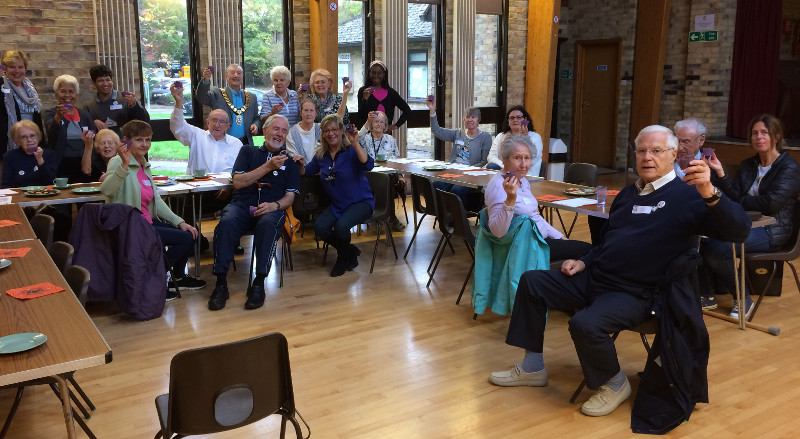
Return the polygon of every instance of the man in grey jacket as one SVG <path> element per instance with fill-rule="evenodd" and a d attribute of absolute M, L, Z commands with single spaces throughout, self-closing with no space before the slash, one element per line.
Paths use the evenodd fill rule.
<path fill-rule="evenodd" d="M 242 144 L 253 145 L 252 135 L 259 133 L 260 120 L 258 106 L 258 100 L 255 94 L 242 89 L 243 79 L 243 71 L 241 67 L 232 63 L 226 70 L 226 87 L 222 89 L 218 87 L 212 87 L 210 80 L 213 72 L 208 68 L 203 70 L 203 79 L 196 89 L 196 97 L 202 104 L 210 106 L 213 110 L 220 109 L 225 111 L 228 115 L 230 123 L 228 134 L 241 140 Z"/>

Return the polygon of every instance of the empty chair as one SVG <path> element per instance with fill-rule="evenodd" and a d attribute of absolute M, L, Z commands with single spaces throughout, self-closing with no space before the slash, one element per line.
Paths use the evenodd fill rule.
<path fill-rule="evenodd" d="M 453 237 L 459 237 L 463 240 L 472 259 L 472 262 L 469 269 L 456 302 L 460 303 L 461 298 L 474 269 L 475 257 L 474 253 L 475 237 L 469 225 L 469 219 L 460 198 L 455 194 L 445 191 L 437 190 L 437 202 L 438 218 L 443 235 L 444 242 L 440 242 L 435 255 L 435 263 L 428 282 L 429 286 L 446 247 L 445 244 L 450 241 Z"/>
<path fill-rule="evenodd" d="M 68 284 L 83 306 L 85 305 L 88 292 L 88 288 L 90 280 L 90 272 L 83 267 L 75 265 L 71 265 L 64 270 L 63 275 Z"/>
<path fill-rule="evenodd" d="M 61 241 L 57 241 L 52 244 L 49 253 L 55 264 L 59 269 L 60 272 L 64 273 L 65 269 L 71 265 L 74 252 L 74 249 L 72 245 L 66 242 Z"/>
<path fill-rule="evenodd" d="M 288 352 L 288 342 L 281 333 L 270 333 L 245 340 L 213 346 L 193 349 L 181 352 L 173 357 L 170 367 L 169 393 L 156 397 L 155 402 L 161 428 L 155 437 L 164 439 L 221 432 L 241 427 L 255 422 L 273 414 L 281 415 L 281 438 L 284 438 L 287 420 L 293 425 L 298 439 L 303 437 L 297 420 Z"/>
<path fill-rule="evenodd" d="M 375 204 L 375 208 L 371 217 L 366 222 L 376 222 L 376 238 L 370 270 L 372 274 L 377 253 L 378 245 L 381 235 L 381 225 L 385 225 L 387 238 L 394 252 L 395 259 L 398 259 L 396 250 L 391 231 L 391 226 L 389 222 L 392 209 L 391 203 L 393 203 L 392 188 L 390 184 L 390 179 L 388 175 L 380 172 L 366 172 L 365 175 L 368 181 L 374 197 Z"/>
<path fill-rule="evenodd" d="M 436 202 L 435 189 L 432 182 L 425 177 L 413 174 L 410 175 L 411 183 L 413 211 L 414 217 L 414 232 L 404 255 L 404 259 L 406 259 L 411 247 L 415 241 L 419 229 L 424 219 L 427 215 L 436 216 Z M 417 221 L 417 213 L 421 213 L 421 217 Z"/>
<path fill-rule="evenodd" d="M 584 163 L 571 163 L 564 176 L 564 182 L 569 183 L 592 187 L 597 187 L 597 168 L 594 164 Z M 567 238 L 569 238 L 576 222 L 579 214 L 575 213 L 573 220 L 569 229 L 566 228 L 560 213 L 560 210 L 556 210 L 561 225 Z"/>
<path fill-rule="evenodd" d="M 295 197 L 292 205 L 293 213 L 301 222 L 301 238 L 304 230 L 304 225 L 316 215 L 321 214 L 330 203 L 325 193 L 319 176 L 303 175 L 300 180 L 300 191 Z"/>
<path fill-rule="evenodd" d="M 45 248 L 49 251 L 53 243 L 54 227 L 55 221 L 53 217 L 49 215 L 37 213 L 30 220 L 31 226 L 37 238 L 41 241 Z"/>

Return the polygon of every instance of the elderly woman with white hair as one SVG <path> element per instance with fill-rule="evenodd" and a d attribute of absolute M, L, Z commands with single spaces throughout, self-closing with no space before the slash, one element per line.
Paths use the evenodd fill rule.
<path fill-rule="evenodd" d="M 287 88 L 291 82 L 291 72 L 286 66 L 277 66 L 270 69 L 270 74 L 273 84 L 273 88 L 265 92 L 262 99 L 261 116 L 262 122 L 271 116 L 277 114 L 281 114 L 287 118 L 291 127 L 300 121 L 300 107 L 298 93 Z"/>
<path fill-rule="evenodd" d="M 591 251 L 591 245 L 585 242 L 568 240 L 539 214 L 537 201 L 531 192 L 529 183 L 525 177 L 536 158 L 537 150 L 527 134 L 509 134 L 499 145 L 498 154 L 503 163 L 503 169 L 491 179 L 486 188 L 485 201 L 487 208 L 480 213 L 480 227 L 476 236 L 475 253 L 475 274 L 473 280 L 472 301 L 475 314 L 483 314 L 487 307 L 497 314 L 506 315 L 512 310 L 520 277 L 525 271 L 548 269 L 551 261 L 578 258 Z"/>
<path fill-rule="evenodd" d="M 70 183 L 91 181 L 91 167 L 84 164 L 90 164 L 93 151 L 94 128 L 93 119 L 87 111 L 76 107 L 79 90 L 78 80 L 72 75 L 61 75 L 55 79 L 53 87 L 57 101 L 57 106 L 44 111 L 43 119 L 48 141 L 48 148 L 54 151 L 57 168 L 57 177 L 66 177 Z"/>
<path fill-rule="evenodd" d="M 348 95 L 352 88 L 352 81 L 343 81 L 342 95 L 334 94 L 330 92 L 332 81 L 331 73 L 325 69 L 316 69 L 310 76 L 311 89 L 308 97 L 317 102 L 319 111 L 314 122 L 319 123 L 326 116 L 330 114 L 335 114 L 339 115 L 345 125 L 351 123 L 346 103 Z"/>

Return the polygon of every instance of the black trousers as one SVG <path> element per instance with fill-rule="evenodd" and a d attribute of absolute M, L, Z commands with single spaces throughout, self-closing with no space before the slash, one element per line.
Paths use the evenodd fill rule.
<path fill-rule="evenodd" d="M 649 318 L 650 300 L 634 296 L 625 292 L 599 292 L 590 290 L 590 275 L 585 270 L 570 277 L 557 270 L 531 270 L 521 276 L 506 340 L 507 344 L 535 352 L 543 352 L 544 333 L 548 309 L 574 313 L 569 322 L 569 328 L 588 387 L 592 389 L 597 389 L 620 371 L 614 343 L 608 334 L 633 327 Z"/>
<path fill-rule="evenodd" d="M 568 259 L 579 259 L 588 253 L 591 249 L 592 245 L 583 241 L 558 239 L 550 238 L 544 238 L 550 248 L 550 261 L 556 261 Z"/>

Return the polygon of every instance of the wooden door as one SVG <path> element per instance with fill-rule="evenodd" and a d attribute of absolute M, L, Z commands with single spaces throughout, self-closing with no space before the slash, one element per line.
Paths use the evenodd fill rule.
<path fill-rule="evenodd" d="M 616 168 L 617 121 L 621 55 L 621 39 L 607 40 L 578 41 L 576 49 L 575 88 L 573 138 L 573 161 L 591 163 L 608 168 Z"/>

